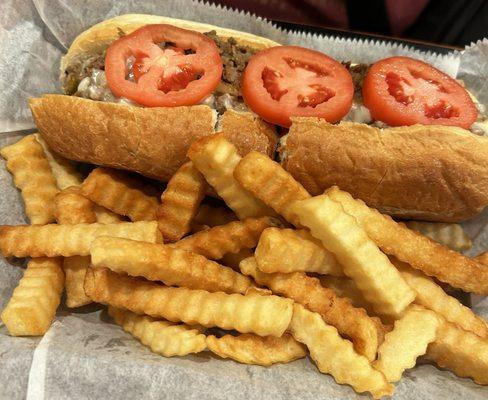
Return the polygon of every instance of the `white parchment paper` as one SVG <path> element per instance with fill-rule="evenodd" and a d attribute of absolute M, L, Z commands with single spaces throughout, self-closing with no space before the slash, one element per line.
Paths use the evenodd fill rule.
<path fill-rule="evenodd" d="M 94 305 L 71 312 L 61 306 L 54 324 L 43 338 L 11 338 L 0 324 L 0 399 L 105 399 L 109 398 L 188 399 L 232 399 L 240 400 L 269 399 L 352 399 L 361 398 L 348 387 L 337 385 L 330 376 L 322 375 L 308 359 L 269 368 L 242 365 L 229 360 L 223 361 L 207 353 L 183 358 L 163 358 L 152 353 L 111 322 L 101 307 Z M 0 131 L 0 146 L 16 141 L 25 133 L 20 131 L 34 127 L 26 101 L 28 97 L 58 91 L 58 71 L 60 58 L 78 34 L 97 22 L 123 13 L 144 13 L 164 15 L 218 25 L 262 35 L 286 44 L 297 44 L 323 51 L 340 61 L 371 62 L 389 55 L 408 55 L 428 61 L 454 77 L 459 73 L 471 91 L 486 104 L 488 95 L 485 84 L 487 77 L 487 41 L 471 46 L 464 52 L 454 52 L 448 55 L 421 52 L 402 45 L 385 44 L 377 41 L 353 40 L 293 32 L 284 32 L 261 18 L 211 5 L 179 0 L 152 0 L 128 1 L 104 0 L 3 0 L 0 4 Z M 422 365 L 406 373 L 396 389 L 394 399 L 487 399 L 488 389 L 429 365 Z M 4 161 L 0 159 L 0 224 L 26 224 L 21 198 L 5 168 Z M 22 273 L 23 261 L 12 263 L 0 258 L 0 309 L 5 306 Z M 474 254 L 488 247 L 488 212 L 466 224 L 465 228 L 476 244 L 469 254 Z M 476 299 L 475 310 L 487 318 L 488 305 L 485 299 Z"/>

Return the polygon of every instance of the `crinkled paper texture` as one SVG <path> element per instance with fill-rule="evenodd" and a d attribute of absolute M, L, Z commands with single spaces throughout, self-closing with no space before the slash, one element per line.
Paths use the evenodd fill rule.
<path fill-rule="evenodd" d="M 180 358 L 163 358 L 152 353 L 111 322 L 101 307 L 90 305 L 74 312 L 61 306 L 55 322 L 44 338 L 11 338 L 0 324 L 0 399 L 61 399 L 66 398 L 89 399 L 128 398 L 171 399 L 175 398 L 255 400 L 262 399 L 351 399 L 360 398 L 348 387 L 337 385 L 331 377 L 319 373 L 313 363 L 306 359 L 267 368 L 241 365 L 229 360 L 220 360 L 206 353 Z M 209 23 L 262 35 L 283 43 L 301 45 L 323 51 L 338 59 L 360 62 L 371 62 L 389 55 L 410 55 L 430 62 L 455 77 L 459 70 L 469 89 L 486 103 L 487 41 L 467 49 L 463 54 L 456 52 L 446 56 L 420 52 L 407 47 L 374 41 L 352 40 L 293 32 L 283 32 L 263 19 L 210 5 L 174 0 L 117 1 L 113 0 L 3 0 L 0 4 L 0 126 L 0 136 L 0 146 L 17 141 L 23 133 L 18 131 L 34 127 L 26 102 L 28 97 L 58 91 L 58 69 L 60 58 L 75 37 L 93 24 L 113 16 L 131 12 L 157 14 Z M 467 398 L 480 400 L 488 398 L 488 389 L 429 365 L 422 365 L 406 373 L 396 389 L 395 399 Z M 0 224 L 26 224 L 20 196 L 1 159 L 0 164 Z M 5 306 L 21 274 L 25 262 L 0 259 L 0 308 Z M 471 254 L 486 248 L 488 213 L 464 225 L 476 244 Z M 475 303 L 475 311 L 488 316 L 488 303 L 484 300 Z"/>

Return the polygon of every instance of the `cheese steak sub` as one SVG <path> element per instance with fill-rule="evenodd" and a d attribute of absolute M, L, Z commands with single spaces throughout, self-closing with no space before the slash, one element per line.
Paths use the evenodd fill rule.
<path fill-rule="evenodd" d="M 250 34 L 198 23 L 157 16 L 132 14 L 120 16 L 97 24 L 77 37 L 61 61 L 61 82 L 64 95 L 46 95 L 40 98 L 30 99 L 29 103 L 40 134 L 54 151 L 69 159 L 136 171 L 149 177 L 167 181 L 186 160 L 186 152 L 193 141 L 219 130 L 237 147 L 242 156 L 254 149 L 273 156 L 277 143 L 276 128 L 249 111 L 242 100 L 239 81 L 247 61 L 256 51 L 278 44 L 273 41 Z M 200 48 L 203 55 L 195 61 L 195 71 L 182 69 L 169 76 L 167 81 L 160 82 L 169 98 L 157 106 L 142 103 L 153 100 L 156 96 L 138 97 L 139 102 L 115 94 L 107 82 L 107 50 L 118 38 L 127 38 L 136 30 L 147 25 L 169 27 L 167 32 L 163 32 L 169 39 L 159 39 L 160 57 L 157 62 L 170 62 L 180 56 L 181 48 L 170 40 L 177 40 L 190 49 L 183 49 L 190 56 L 199 56 Z M 195 82 L 200 82 L 207 75 L 217 74 L 213 82 L 201 82 L 202 90 L 192 87 L 190 91 L 190 105 L 180 105 L 182 99 L 171 99 L 172 89 L 179 89 L 189 82 L 188 75 L 203 73 Z M 139 60 L 133 57 L 126 62 L 131 81 L 144 66 L 137 64 Z M 209 53 L 222 60 L 220 69 L 208 61 Z M 142 86 L 141 93 L 148 93 L 147 88 Z M 194 100 L 203 93 L 203 99 Z M 199 70 L 206 67 L 210 72 Z"/>
<path fill-rule="evenodd" d="M 479 213 L 488 203 L 488 138 L 476 135 L 458 127 L 433 125 L 415 125 L 407 127 L 382 128 L 350 122 L 344 122 L 334 125 L 321 120 L 308 118 L 294 118 L 289 134 L 282 139 L 280 149 L 282 165 L 314 196 L 335 184 L 371 206 L 396 217 L 438 221 L 453 222 L 467 219 Z"/>

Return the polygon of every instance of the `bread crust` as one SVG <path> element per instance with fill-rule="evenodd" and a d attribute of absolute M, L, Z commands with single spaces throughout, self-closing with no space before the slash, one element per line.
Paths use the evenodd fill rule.
<path fill-rule="evenodd" d="M 336 185 L 381 211 L 397 217 L 446 222 L 458 222 L 476 216 L 488 203 L 488 139 L 473 134 L 461 128 L 433 125 L 419 125 L 382 129 L 362 124 L 345 122 L 335 125 L 313 118 L 294 118 L 288 135 L 280 150 L 283 166 L 313 195 L 319 194 L 332 185 Z"/>
<path fill-rule="evenodd" d="M 249 46 L 259 50 L 270 47 L 280 45 L 278 43 L 266 38 L 257 36 L 249 33 L 234 30 L 196 22 L 171 18 L 167 17 L 141 14 L 126 14 L 103 21 L 93 26 L 79 35 L 72 43 L 66 55 L 61 60 L 60 69 L 61 77 L 69 65 L 83 59 L 88 55 L 99 54 L 105 50 L 113 41 L 119 38 L 121 31 L 128 34 L 145 25 L 152 24 L 170 24 L 180 28 L 187 29 L 203 33 L 215 30 L 218 36 L 225 38 L 234 37 L 239 44 Z"/>
<path fill-rule="evenodd" d="M 28 101 L 40 134 L 52 150 L 68 159 L 134 171 L 146 176 L 167 182 L 180 166 L 188 160 L 186 154 L 191 143 L 203 137 L 214 133 L 215 111 L 204 105 L 168 108 L 145 108 L 106 102 L 100 102 L 73 96 L 59 95 L 46 95 L 40 98 L 33 98 Z M 273 157 L 277 139 L 271 127 L 249 113 L 240 113 L 229 111 L 224 113 L 222 126 L 224 135 L 238 147 L 243 156 L 252 150 L 262 151 Z"/>

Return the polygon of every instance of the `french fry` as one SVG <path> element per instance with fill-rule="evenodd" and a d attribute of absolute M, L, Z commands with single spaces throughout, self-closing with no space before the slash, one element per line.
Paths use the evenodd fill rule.
<path fill-rule="evenodd" d="M 442 321 L 434 312 L 412 304 L 405 312 L 401 319 L 395 321 L 393 330 L 385 335 L 385 339 L 378 350 L 378 359 L 373 363 L 373 367 L 384 374 L 388 382 L 396 382 L 400 380 L 404 371 L 415 366 L 417 358 L 426 353 L 428 345 L 435 340 L 437 330 Z"/>
<path fill-rule="evenodd" d="M 362 201 L 353 199 L 351 195 L 334 187 L 326 192 L 331 199 L 341 203 L 346 212 L 354 216 L 360 226 L 365 230 L 367 234 L 385 253 L 393 256 L 430 276 L 434 276 L 441 281 L 468 292 L 484 295 L 488 295 L 488 269 L 475 260 L 471 259 L 445 247 L 418 233 L 409 229 L 403 225 L 397 223 L 390 217 L 382 214 L 375 210 L 370 208 Z"/>
<path fill-rule="evenodd" d="M 94 211 L 96 215 L 97 222 L 103 224 L 113 224 L 125 221 L 123 217 L 111 211 L 104 207 L 103 207 L 96 204 L 94 206 Z"/>
<path fill-rule="evenodd" d="M 240 262 L 245 259 L 254 255 L 254 253 L 251 249 L 243 248 L 242 250 L 236 253 L 227 253 L 219 262 L 223 265 L 230 267 L 236 271 L 240 271 L 239 266 Z"/>
<path fill-rule="evenodd" d="M 252 295 L 258 295 L 262 296 L 264 295 L 268 296 L 269 295 L 273 295 L 273 292 L 270 290 L 269 289 L 252 286 L 250 286 L 246 291 L 245 295 L 247 296 Z"/>
<path fill-rule="evenodd" d="M 56 185 L 56 181 L 52 171 L 42 147 L 36 139 L 34 135 L 28 135 L 19 141 L 11 145 L 4 147 L 0 150 L 0 155 L 6 159 L 6 168 L 12 173 L 15 186 L 20 189 L 24 202 L 26 214 L 32 224 L 46 224 L 54 221 L 54 199 L 59 190 Z"/>
<path fill-rule="evenodd" d="M 193 252 L 200 254 L 209 259 L 216 260 L 221 259 L 225 254 L 238 252 L 244 248 L 252 248 L 256 247 L 262 232 L 267 228 L 271 226 L 276 226 L 280 224 L 278 220 L 269 217 L 249 218 L 242 221 L 234 221 L 222 226 L 218 226 L 202 231 L 198 232 L 171 245 L 176 248 Z"/>
<path fill-rule="evenodd" d="M 161 203 L 158 207 L 156 213 L 160 230 L 163 235 L 164 242 L 175 242 L 181 239 L 191 228 L 191 222 L 197 213 L 199 206 L 205 195 L 208 185 L 200 172 L 194 167 L 192 162 L 187 162 L 181 166 L 168 183 L 166 189 L 161 197 Z"/>
<path fill-rule="evenodd" d="M 371 303 L 375 311 L 379 314 L 395 318 L 399 317 L 406 308 L 415 298 L 415 294 L 405 282 L 398 271 L 391 263 L 386 255 L 382 253 L 355 220 L 354 217 L 345 212 L 341 204 L 334 201 L 327 195 L 320 195 L 307 200 L 295 203 L 293 210 L 298 216 L 302 224 L 310 228 L 312 235 L 321 240 L 324 247 L 333 253 L 342 266 L 345 274 L 353 279 L 367 301 Z"/>
<path fill-rule="evenodd" d="M 34 134 L 36 139 L 41 145 L 56 181 L 57 187 L 62 190 L 72 186 L 79 186 L 83 182 L 83 178 L 80 173 L 76 169 L 74 163 L 52 152 L 47 144 L 38 133 Z"/>
<path fill-rule="evenodd" d="M 468 249 L 472 247 L 472 241 L 459 224 L 455 224 L 431 222 L 408 221 L 404 223 L 409 229 L 414 230 L 451 249 L 460 252 Z"/>
<path fill-rule="evenodd" d="M 89 224 L 97 222 L 97 218 L 94 210 L 94 206 L 93 202 L 81 195 L 79 187 L 71 186 L 61 191 L 55 198 L 55 216 L 58 223 L 61 224 L 74 225 L 84 223 Z"/>
<path fill-rule="evenodd" d="M 1 318 L 11 336 L 40 336 L 47 332 L 55 316 L 56 310 L 59 305 L 63 289 L 64 281 L 64 275 L 61 266 L 62 260 L 59 258 L 39 258 L 30 260 L 24 273 L 18 285 L 14 290 L 13 294 L 6 307 L 1 314 Z"/>
<path fill-rule="evenodd" d="M 113 237 L 101 237 L 93 241 L 91 248 L 91 262 L 94 267 L 106 267 L 117 273 L 126 273 L 131 276 L 140 276 L 152 281 L 160 281 L 169 286 L 182 286 L 192 289 L 200 289 L 212 292 L 238 293 L 245 294 L 251 283 L 250 279 L 231 269 L 218 264 L 198 254 L 170 247 L 166 245 L 155 244 Z"/>
<path fill-rule="evenodd" d="M 488 267 L 488 251 L 487 251 L 483 253 L 482 253 L 475 257 L 474 258 L 476 261 Z"/>
<path fill-rule="evenodd" d="M 234 178 L 247 190 L 281 215 L 289 222 L 298 227 L 301 226 L 299 220 L 291 208 L 294 202 L 310 198 L 310 194 L 286 171 L 278 164 L 265 155 L 256 151 L 252 151 L 245 156 L 239 163 L 234 171 Z"/>
<path fill-rule="evenodd" d="M 128 216 L 132 221 L 148 221 L 156 219 L 156 212 L 158 205 L 158 199 L 146 194 L 139 183 L 122 172 L 100 167 L 91 172 L 89 176 L 84 181 L 81 188 L 81 194 L 95 203 L 104 207 L 120 215 Z"/>
<path fill-rule="evenodd" d="M 191 232 L 196 232 L 216 226 L 223 225 L 238 219 L 237 217 L 231 210 L 224 207 L 213 207 L 206 204 L 201 204 L 196 215 L 193 220 L 191 228 Z"/>
<path fill-rule="evenodd" d="M 60 192 L 56 197 L 55 202 L 56 206 L 55 213 L 58 223 L 70 225 L 84 223 L 93 223 L 97 221 L 96 215 L 94 211 L 94 203 L 84 197 L 80 193 L 80 188 L 77 186 L 71 186 Z M 65 275 L 66 301 L 66 305 L 71 308 L 76 308 L 91 303 L 91 299 L 85 294 L 83 286 L 85 274 L 90 262 L 90 257 L 83 256 L 64 257 L 63 264 L 63 268 Z"/>
<path fill-rule="evenodd" d="M 146 314 L 156 318 L 163 318 L 173 322 L 181 321 L 190 325 L 198 324 L 207 327 L 219 327 L 223 329 L 234 329 L 242 333 L 255 333 L 261 336 L 273 336 L 280 337 L 286 331 L 291 319 L 293 301 L 275 296 L 244 296 L 239 294 L 211 293 L 201 290 L 194 290 L 183 288 L 166 287 L 155 283 L 116 274 L 107 269 L 94 269 L 90 268 L 87 272 L 85 279 L 85 292 L 96 302 L 130 310 L 138 314 Z"/>
<path fill-rule="evenodd" d="M 280 337 L 273 337 L 271 336 L 263 337 L 253 334 L 242 334 L 235 336 L 228 334 L 219 338 L 212 335 L 207 337 L 207 346 L 210 351 L 223 358 L 229 358 L 241 363 L 248 364 L 266 366 L 270 366 L 277 363 L 287 363 L 306 356 L 306 350 L 305 346 L 298 342 L 289 334 L 285 334 Z"/>
<path fill-rule="evenodd" d="M 208 183 L 215 189 L 218 194 L 235 213 L 241 220 L 252 217 L 271 216 L 275 215 L 274 212 L 241 186 L 235 179 L 233 175 L 234 169 L 241 159 L 235 146 L 224 138 L 223 134 L 217 134 L 205 137 L 193 143 L 188 152 L 188 156 L 192 161 L 195 166 L 203 175 Z"/>
<path fill-rule="evenodd" d="M 332 290 L 340 297 L 345 297 L 351 300 L 353 305 L 358 308 L 364 308 L 369 316 L 375 316 L 376 314 L 372 307 L 371 303 L 367 302 L 362 293 L 357 287 L 353 280 L 347 277 L 339 277 L 328 275 L 323 275 L 319 277 L 320 282 L 323 286 Z"/>
<path fill-rule="evenodd" d="M 161 242 L 161 235 L 158 229 L 156 221 L 142 221 L 133 223 L 129 222 L 114 224 L 104 224 L 96 223 L 92 224 L 60 225 L 54 224 L 39 226 L 0 226 L 0 252 L 6 257 L 54 257 L 61 256 L 68 257 L 78 255 L 87 257 L 90 253 L 90 246 L 94 239 L 100 236 L 125 237 L 130 239 L 156 243 Z"/>
<path fill-rule="evenodd" d="M 472 379 L 477 383 L 481 385 L 488 385 L 488 340 L 480 337 L 472 332 L 466 331 L 448 322 L 444 322 L 438 329 L 436 339 L 429 346 L 426 354 L 426 358 L 436 363 L 439 367 L 448 369 L 452 371 L 457 375 L 461 377 L 468 377 Z"/>
<path fill-rule="evenodd" d="M 166 357 L 183 356 L 193 353 L 198 353 L 206 350 L 206 336 L 202 334 L 198 330 L 185 325 L 162 320 L 157 320 L 151 317 L 144 315 L 138 315 L 129 311 L 109 306 L 107 311 L 117 324 L 140 341 L 144 345 L 150 348 L 152 352 Z"/>
<path fill-rule="evenodd" d="M 249 258 L 242 261 L 240 267 L 243 274 L 253 277 L 257 284 L 267 286 L 275 293 L 292 299 L 296 302 L 302 304 L 312 311 L 319 313 L 326 322 L 336 327 L 340 333 L 352 339 L 357 352 L 363 355 L 371 361 L 375 359 L 378 346 L 378 338 L 382 336 L 378 334 L 378 325 L 366 313 L 363 309 L 354 308 L 348 299 L 337 297 L 332 290 L 322 287 L 318 279 L 307 276 L 299 272 L 287 274 L 276 273 L 272 274 L 266 274 L 258 270 L 255 258 Z"/>
<path fill-rule="evenodd" d="M 374 398 L 378 399 L 382 397 L 393 393 L 394 387 L 388 383 L 382 373 L 373 369 L 367 358 L 356 353 L 353 348 L 352 343 L 340 337 L 336 329 L 324 322 L 318 313 L 311 312 L 298 303 L 293 306 L 293 316 L 289 328 L 295 339 L 308 347 L 311 357 L 321 372 L 332 375 L 337 383 L 351 385 L 357 393 L 370 392 Z"/>
<path fill-rule="evenodd" d="M 259 240 L 255 253 L 255 257 L 260 270 L 267 273 L 275 273 L 308 272 L 322 274 L 328 274 L 336 276 L 344 276 L 342 268 L 333 254 L 325 249 L 322 245 L 320 241 L 316 239 L 306 230 L 281 229 L 272 227 L 264 230 Z"/>
<path fill-rule="evenodd" d="M 432 279 L 425 275 L 420 271 L 411 268 L 408 264 L 402 263 L 397 260 L 392 260 L 394 264 L 400 271 L 407 284 L 417 293 L 415 303 L 419 304 L 426 308 L 431 310 L 442 316 L 448 321 L 457 325 L 465 330 L 473 332 L 481 337 L 488 338 L 488 327 L 485 321 L 470 309 L 462 304 L 455 298 L 449 295 L 437 284 Z"/>

